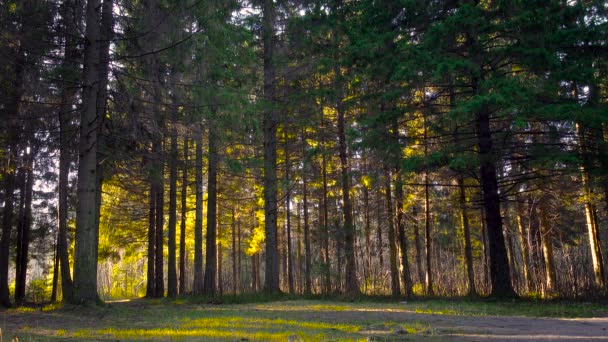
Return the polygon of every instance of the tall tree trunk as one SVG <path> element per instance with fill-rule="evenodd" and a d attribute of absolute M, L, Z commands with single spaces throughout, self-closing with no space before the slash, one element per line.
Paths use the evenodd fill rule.
<path fill-rule="evenodd" d="M 492 145 L 492 137 L 489 113 L 487 109 L 483 108 L 476 114 L 476 124 L 478 149 L 478 153 L 480 161 L 480 178 L 483 196 L 483 206 L 485 213 L 485 219 L 488 241 L 491 287 L 491 296 L 496 297 L 516 297 L 511 282 L 510 271 L 502 226 L 502 219 L 500 209 L 500 199 L 498 191 L 497 172 L 494 157 L 495 151 Z"/>
<path fill-rule="evenodd" d="M 395 170 L 395 175 L 396 179 L 395 184 L 396 220 L 397 236 L 398 234 L 400 253 L 400 259 L 402 271 L 401 275 L 405 294 L 408 298 L 412 297 L 412 285 L 409 260 L 408 259 L 408 253 L 403 211 L 403 187 L 399 164 L 397 163 Z"/>
<path fill-rule="evenodd" d="M 285 193 L 286 228 L 286 243 L 287 249 L 286 253 L 287 271 L 289 293 L 294 294 L 293 258 L 292 248 L 291 229 L 291 197 L 290 170 L 291 169 L 288 141 L 288 136 L 287 132 L 284 132 L 285 144 L 284 148 L 285 156 L 285 180 L 286 184 Z"/>
<path fill-rule="evenodd" d="M 76 0 L 67 0 L 61 11 L 64 34 L 65 51 L 62 63 L 63 71 L 61 89 L 61 105 L 59 111 L 59 141 L 58 196 L 58 245 L 57 252 L 60 266 L 62 295 L 63 301 L 70 302 L 73 290 L 73 286 L 69 263 L 67 230 L 69 171 L 71 151 L 70 142 L 73 134 L 70 122 L 72 118 L 72 107 L 76 100 L 77 87 L 73 86 L 77 79 L 76 73 L 78 66 L 76 62 L 80 56 L 77 38 L 72 34 L 78 30 L 77 24 L 82 20 L 82 8 Z"/>
<path fill-rule="evenodd" d="M 52 282 L 51 297 L 50 302 L 52 303 L 56 303 L 57 301 L 58 290 L 59 272 L 59 265 L 58 244 L 58 237 L 57 239 L 54 250 L 53 275 Z"/>
<path fill-rule="evenodd" d="M 264 199 L 266 259 L 264 291 L 268 293 L 280 293 L 279 282 L 279 267 L 277 229 L 277 149 L 277 113 L 274 107 L 275 91 L 274 42 L 274 5 L 272 0 L 264 0 L 263 7 L 263 37 L 264 49 L 263 53 L 264 73 L 264 97 L 267 107 L 264 112 L 263 128 L 264 136 Z"/>
<path fill-rule="evenodd" d="M 381 194 L 379 190 L 376 192 L 377 198 L 376 212 L 377 220 L 376 234 L 377 244 L 377 250 L 376 252 L 378 256 L 379 268 L 377 274 L 384 274 L 384 262 L 383 257 L 384 251 L 382 231 L 382 217 L 381 212 L 382 214 L 383 204 L 381 198 Z M 376 285 L 374 280 L 374 288 Z"/>
<path fill-rule="evenodd" d="M 425 228 L 424 232 L 425 236 L 425 254 L 426 258 L 425 279 L 425 291 L 428 296 L 434 296 L 433 285 L 432 262 L 432 248 L 431 225 L 430 211 L 429 186 L 428 171 L 425 171 L 424 184 L 425 182 L 425 199 L 424 197 L 425 205 Z"/>
<path fill-rule="evenodd" d="M 221 241 L 222 235 L 222 230 L 220 225 L 217 228 L 217 248 L 216 246 L 217 254 L 216 258 L 217 262 L 217 280 L 216 278 L 217 286 L 217 294 L 222 297 L 223 293 L 223 283 L 222 266 L 223 262 L 222 258 L 223 254 Z M 217 216 L 222 217 L 221 213 Z"/>
<path fill-rule="evenodd" d="M 153 152 L 156 159 L 156 165 L 158 168 L 155 180 L 156 194 L 156 211 L 155 215 L 156 220 L 155 229 L 155 297 L 164 297 L 164 241 L 164 152 L 162 140 L 161 138 L 153 144 Z"/>
<path fill-rule="evenodd" d="M 306 149 L 306 140 L 303 129 L 302 137 L 303 141 L 303 149 L 302 153 L 304 159 L 302 173 L 302 180 L 303 212 L 304 238 L 305 260 L 305 281 L 304 294 L 310 294 L 312 289 L 312 279 L 311 275 L 312 261 L 310 239 L 310 230 L 309 223 L 308 202 L 307 176 Z"/>
<path fill-rule="evenodd" d="M 345 274 L 346 288 L 345 290 L 347 295 L 358 295 L 360 292 L 357 276 L 357 272 L 355 256 L 355 247 L 354 243 L 355 235 L 355 229 L 352 216 L 352 205 L 350 197 L 350 180 L 345 132 L 346 128 L 345 111 L 342 104 L 343 99 L 342 92 L 342 77 L 337 61 L 334 65 L 334 71 L 336 79 L 336 86 L 338 90 L 338 94 L 336 107 L 337 115 L 338 142 L 340 162 L 340 168 L 342 191 L 342 199 L 344 222 L 344 250 L 346 261 L 346 269 Z"/>
<path fill-rule="evenodd" d="M 539 202 L 541 243 L 543 250 L 546 286 L 546 296 L 550 297 L 554 294 L 556 277 L 555 274 L 555 268 L 553 254 L 552 229 L 549 226 L 547 209 L 548 201 L 547 196 L 543 194 Z"/>
<path fill-rule="evenodd" d="M 27 163 L 23 171 L 24 175 L 23 193 L 22 200 L 22 210 L 19 221 L 19 227 L 17 244 L 16 259 L 15 298 L 16 304 L 21 305 L 25 301 L 26 280 L 28 260 L 32 214 L 33 176 L 33 158 L 35 158 L 34 148 L 30 148 L 30 155 L 26 156 Z"/>
<path fill-rule="evenodd" d="M 237 255 L 236 248 L 237 250 L 236 241 L 236 218 L 235 209 L 233 206 L 232 211 L 232 225 L 231 229 L 232 241 L 232 292 L 235 296 L 237 293 L 237 264 L 236 255 Z"/>
<path fill-rule="evenodd" d="M 525 291 L 528 292 L 532 291 L 533 287 L 532 278 L 530 270 L 529 245 L 528 240 L 528 236 L 524 225 L 523 208 L 523 204 L 518 198 L 516 205 L 516 220 L 520 237 L 520 247 L 522 254 L 523 270 L 525 285 Z"/>
<path fill-rule="evenodd" d="M 392 296 L 399 296 L 400 294 L 399 274 L 397 264 L 397 255 L 396 244 L 397 240 L 395 234 L 394 221 L 392 197 L 391 182 L 391 175 L 389 169 L 385 166 L 385 186 L 386 208 L 388 228 L 389 253 L 391 284 L 391 292 Z"/>
<path fill-rule="evenodd" d="M 413 219 L 412 221 L 414 233 L 415 246 L 416 252 L 416 262 L 418 275 L 418 279 L 421 285 L 425 282 L 425 274 L 422 261 L 422 252 L 421 239 L 419 229 L 418 218 L 418 214 L 416 205 L 414 204 L 412 207 L 412 215 Z"/>
<path fill-rule="evenodd" d="M 194 248 L 194 270 L 193 293 L 196 294 L 203 294 L 203 272 L 202 249 L 203 238 L 202 229 L 202 222 L 203 182 L 202 168 L 203 166 L 202 136 L 201 132 L 198 132 L 195 138 L 195 177 L 196 189 L 195 212 L 195 224 L 194 231 L 195 235 Z"/>
<path fill-rule="evenodd" d="M 217 287 L 216 285 L 217 271 L 217 218 L 217 179 L 218 157 L 218 145 L 215 123 L 210 122 L 209 127 L 208 167 L 208 190 L 207 213 L 206 252 L 204 282 L 203 289 L 205 295 L 215 296 Z"/>
<path fill-rule="evenodd" d="M 603 288 L 606 286 L 605 279 L 605 271 L 603 261 L 602 247 L 600 242 L 599 229 L 597 220 L 596 209 L 593 200 L 595 195 L 591 184 L 591 180 L 589 170 L 591 167 L 591 160 L 590 153 L 587 143 L 587 139 L 588 131 L 579 122 L 576 125 L 579 142 L 579 148 L 583 158 L 581 170 L 581 177 L 583 188 L 585 215 L 587 225 L 595 283 L 598 288 Z"/>
<path fill-rule="evenodd" d="M 242 251 L 241 250 L 241 221 L 237 219 L 237 281 L 237 290 L 240 292 L 244 291 L 243 290 L 242 284 L 241 267 L 242 267 L 241 262 Z"/>
<path fill-rule="evenodd" d="M 4 197 L 4 202 L 2 228 L 2 238 L 0 241 L 0 305 L 7 307 L 11 306 L 8 284 L 9 256 L 10 248 L 11 234 L 13 223 L 13 218 L 15 178 L 15 169 L 16 157 L 15 146 L 8 146 L 8 159 L 6 169 L 7 171 L 4 175 L 5 190 Z"/>
<path fill-rule="evenodd" d="M 167 285 L 167 296 L 172 297 L 176 296 L 178 291 L 177 284 L 176 253 L 177 203 L 177 160 L 178 154 L 177 131 L 177 110 L 174 108 L 172 115 L 172 123 L 170 141 L 169 168 L 169 210 L 168 233 L 168 248 Z"/>
<path fill-rule="evenodd" d="M 188 212 L 187 203 L 188 181 L 188 138 L 184 136 L 183 147 L 183 161 L 181 195 L 181 206 L 180 229 L 180 238 L 179 261 L 179 289 L 178 293 L 181 295 L 185 294 L 185 275 L 186 271 L 185 267 L 186 249 L 186 232 L 187 210 Z"/>
<path fill-rule="evenodd" d="M 466 190 L 464 184 L 464 179 L 461 174 L 457 179 L 459 190 L 459 198 L 461 222 L 464 239 L 464 253 L 468 284 L 468 296 L 477 296 L 477 292 L 475 284 L 475 279 L 473 261 L 470 227 L 468 215 L 468 211 L 466 201 Z"/>
<path fill-rule="evenodd" d="M 148 298 L 154 297 L 155 293 L 155 240 L 156 236 L 155 232 L 156 218 L 156 188 L 151 180 L 149 195 L 149 205 L 147 241 L 147 271 L 146 294 Z"/>
<path fill-rule="evenodd" d="M 325 139 L 323 135 L 321 138 L 322 154 L 322 211 L 322 237 L 323 261 L 324 265 L 323 266 L 325 278 L 324 285 L 326 294 L 331 293 L 331 278 L 329 248 L 329 229 L 328 200 L 327 196 L 328 192 L 327 181 L 327 159 L 325 147 Z M 322 126 L 325 128 L 324 120 L 323 120 Z"/>
<path fill-rule="evenodd" d="M 83 76 L 82 108 L 80 124 L 79 159 L 78 176 L 78 202 L 76 220 L 76 233 L 74 265 L 74 290 L 72 302 L 77 304 L 95 302 L 99 300 L 97 292 L 97 255 L 98 247 L 97 190 L 98 186 L 97 165 L 97 144 L 99 123 L 97 101 L 98 101 L 100 57 L 100 12 L 101 8 L 99 0 L 88 0 L 86 12 L 85 50 Z"/>

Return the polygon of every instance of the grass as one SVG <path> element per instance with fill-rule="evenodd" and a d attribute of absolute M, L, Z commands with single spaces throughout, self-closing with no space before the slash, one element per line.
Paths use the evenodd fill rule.
<path fill-rule="evenodd" d="M 134 300 L 127 302 L 110 303 L 96 308 L 66 307 L 46 307 L 38 309 L 12 309 L 0 314 L 1 340 L 9 341 L 16 336 L 21 341 L 111 340 L 150 340 L 157 341 L 174 340 L 247 341 L 258 340 L 271 341 L 330 340 L 339 341 L 411 339 L 422 336 L 437 337 L 438 332 L 424 318 L 429 316 L 415 314 L 480 316 L 491 315 L 576 318 L 581 317 L 608 317 L 608 307 L 597 303 L 567 302 L 562 301 L 548 302 L 530 300 L 506 301 L 489 301 L 466 299 L 423 299 L 405 302 L 387 298 L 370 298 L 364 297 L 348 300 L 309 299 L 295 298 L 285 295 L 257 296 L 238 296 L 226 296 L 222 298 L 188 297 L 173 299 Z M 402 320 L 395 313 L 409 313 L 408 320 Z"/>

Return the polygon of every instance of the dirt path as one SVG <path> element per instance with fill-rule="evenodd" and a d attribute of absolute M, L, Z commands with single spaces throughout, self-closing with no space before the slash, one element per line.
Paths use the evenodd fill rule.
<path fill-rule="evenodd" d="M 240 305 L 185 305 L 176 310 L 175 306 L 167 312 L 193 316 L 200 312 L 212 317 L 217 311 L 219 319 L 237 314 L 247 319 L 262 317 L 271 321 L 288 319 L 298 322 L 319 322 L 335 324 L 355 324 L 361 328 L 347 338 L 378 340 L 417 340 L 421 339 L 463 341 L 608 341 L 608 318 L 563 319 L 555 318 L 537 318 L 506 316 L 471 316 L 418 313 L 402 309 L 376 307 L 372 308 L 355 307 L 338 310 L 326 309 L 306 309 L 297 306 L 272 303 L 259 305 L 254 304 Z M 119 304 L 112 307 L 99 310 L 65 309 L 46 312 L 36 311 L 27 312 L 12 310 L 0 312 L 0 326 L 4 331 L 5 341 L 12 331 L 32 335 L 29 340 L 40 341 L 65 341 L 76 340 L 74 331 L 86 329 L 99 329 L 119 325 L 128 316 L 129 326 L 145 329 L 154 329 L 166 321 L 160 320 L 155 323 L 151 320 L 154 311 L 167 310 L 167 305 L 140 304 Z M 394 327 L 407 326 L 423 327 L 419 332 L 409 333 Z M 89 336 L 88 340 L 108 340 L 103 336 Z M 169 336 L 160 336 L 152 340 L 174 340 Z M 68 332 L 62 338 L 60 331 Z M 190 340 L 207 340 L 201 337 Z M 114 341 L 123 339 L 114 337 Z"/>
<path fill-rule="evenodd" d="M 370 319 L 400 322 L 417 321 L 430 326 L 431 332 L 429 337 L 436 336 L 456 340 L 479 341 L 485 340 L 502 341 L 518 340 L 525 341 L 573 341 L 577 340 L 584 341 L 597 340 L 608 341 L 608 318 L 564 319 L 503 316 L 499 317 L 493 316 L 475 316 L 441 315 L 400 312 L 359 312 L 339 312 L 339 318 L 334 314 L 321 313 L 318 317 L 324 320 L 333 320 L 337 319 L 344 321 L 363 319 Z"/>

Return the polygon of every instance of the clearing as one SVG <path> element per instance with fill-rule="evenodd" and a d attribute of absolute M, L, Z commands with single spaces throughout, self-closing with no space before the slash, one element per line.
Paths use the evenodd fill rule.
<path fill-rule="evenodd" d="M 99 308 L 65 307 L 61 308 L 15 309 L 0 311 L 0 341 L 10 341 L 16 337 L 21 341 L 69 341 L 76 340 L 99 341 L 148 340 L 158 341 L 179 340 L 197 341 L 218 340 L 244 341 L 255 340 L 302 341 L 350 340 L 373 341 L 417 340 L 422 339 L 468 341 L 497 340 L 557 340 L 570 341 L 608 340 L 608 307 L 602 304 L 553 302 L 490 302 L 462 300 L 420 300 L 408 302 L 347 302 L 320 300 L 287 300 L 271 302 L 238 304 L 199 304 L 192 300 L 137 300 L 114 302 Z"/>

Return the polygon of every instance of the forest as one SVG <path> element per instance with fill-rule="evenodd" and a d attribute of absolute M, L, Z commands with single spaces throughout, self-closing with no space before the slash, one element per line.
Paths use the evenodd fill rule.
<path fill-rule="evenodd" d="M 285 293 L 300 296 L 423 298 L 486 297 L 492 298 L 591 299 L 607 296 L 608 202 L 608 2 L 600 0 L 227 0 L 0 0 L 0 304 L 5 307 L 36 303 L 64 302 L 78 305 L 119 299 Z"/>

